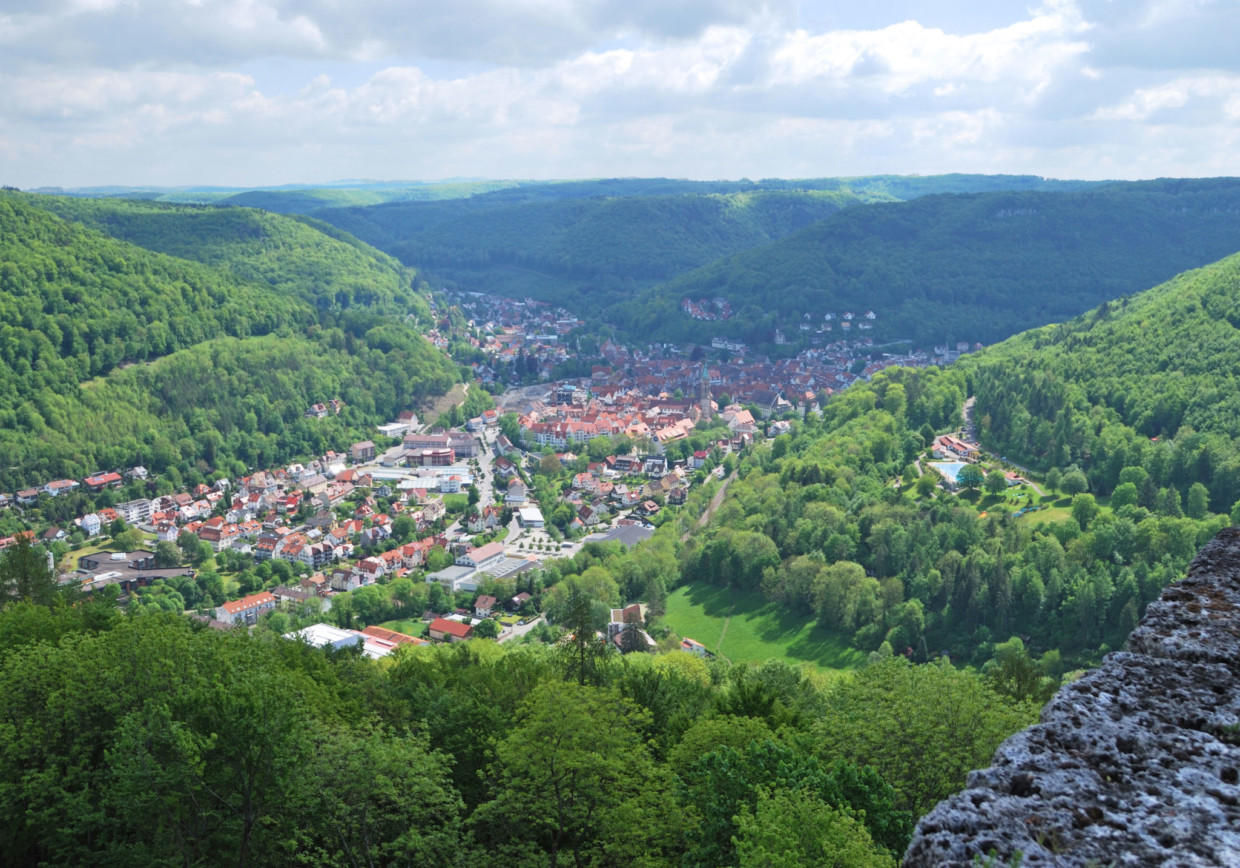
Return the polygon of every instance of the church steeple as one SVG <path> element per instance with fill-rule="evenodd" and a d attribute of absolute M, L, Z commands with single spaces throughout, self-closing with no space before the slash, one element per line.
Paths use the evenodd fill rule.
<path fill-rule="evenodd" d="M 707 361 L 703 360 L 702 364 L 699 394 L 699 409 L 701 421 L 709 421 L 713 415 L 711 400 L 709 368 Z"/>

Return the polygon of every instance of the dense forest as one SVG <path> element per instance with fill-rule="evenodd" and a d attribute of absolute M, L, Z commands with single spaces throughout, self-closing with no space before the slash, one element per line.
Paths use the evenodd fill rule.
<path fill-rule="evenodd" d="M 424 297 L 415 290 L 416 273 L 386 255 L 327 224 L 304 217 L 284 217 L 249 208 L 216 208 L 108 200 L 39 196 L 28 201 L 69 220 L 95 228 L 115 238 L 160 253 L 213 266 L 249 283 L 265 284 L 279 293 L 302 299 L 320 311 L 342 311 L 357 306 L 379 313 L 412 314 L 425 320 L 429 313 Z"/>
<path fill-rule="evenodd" d="M 1079 465 L 1096 491 L 1151 509 L 1230 512 L 1240 498 L 1240 453 L 1234 439 L 1240 427 L 1240 400 L 1236 386 L 1240 367 L 1240 255 L 1180 276 L 1160 287 L 1106 304 L 1072 321 L 1028 332 L 962 361 L 959 368 L 977 396 L 976 414 L 983 443 L 1039 470 Z"/>
<path fill-rule="evenodd" d="M 108 601 L 68 607 L 13 603 L 0 610 L 0 811 L 0 851 L 11 864 L 128 865 L 703 866 L 829 865 L 894 867 L 918 815 L 959 787 L 1005 736 L 1034 720 L 1037 706 L 993 692 L 975 673 L 888 658 L 844 680 L 827 682 L 779 662 L 741 668 L 680 653 L 621 656 L 597 643 L 501 646 L 486 641 L 408 649 L 384 661 L 315 649 L 262 630 L 217 632 L 175 614 L 120 614 Z M 0 564 L 0 588 L 14 567 L 9 555 Z"/>
<path fill-rule="evenodd" d="M 944 175 L 703 182 L 666 179 L 615 179 L 519 184 L 467 198 L 436 202 L 408 202 L 311 212 L 399 258 L 467 289 L 554 301 L 589 316 L 640 289 L 736 252 L 763 245 L 822 219 L 851 204 L 911 198 L 934 193 L 1003 190 L 1067 190 L 1091 187 L 1090 182 L 1054 181 L 1028 176 Z"/>
<path fill-rule="evenodd" d="M 1240 249 L 1240 181 L 1224 180 L 1133 182 L 1065 193 L 1000 193 L 930 196 L 906 202 L 852 208 L 768 246 L 722 259 L 643 293 L 610 316 L 628 332 L 675 340 L 702 339 L 701 326 L 678 313 L 681 298 L 722 297 L 730 300 L 735 314 L 730 323 L 710 323 L 710 329 L 767 344 L 775 326 L 788 326 L 806 315 L 820 323 L 825 313 L 873 309 L 878 315 L 874 338 L 910 340 L 924 347 L 947 340 L 990 343 L 1031 327 L 1071 318 L 1109 299 L 1146 289 L 1187 269 L 1204 265 Z"/>
<path fill-rule="evenodd" d="M 198 473 L 290 458 L 329 443 L 339 448 L 397 412 L 445 392 L 459 376 L 455 367 L 417 332 L 416 322 L 428 318 L 426 302 L 411 290 L 412 273 L 381 254 L 287 218 L 240 211 L 213 212 L 84 200 L 50 200 L 5 193 L 0 196 L 0 438 L 7 459 L 0 472 L 3 490 L 140 463 L 160 472 Z M 108 224 L 156 248 L 163 245 L 210 265 L 151 251 L 59 217 L 40 206 L 59 207 L 91 223 Z M 345 401 L 345 412 L 317 424 L 302 418 L 308 406 L 335 398 Z"/>
<path fill-rule="evenodd" d="M 847 192 L 759 191 L 738 193 L 546 198 L 514 202 L 494 195 L 434 203 L 411 203 L 320 213 L 322 218 L 412 264 L 453 280 L 465 289 L 531 296 L 578 308 L 608 304 L 658 280 L 669 278 L 725 255 L 773 241 L 865 199 Z"/>

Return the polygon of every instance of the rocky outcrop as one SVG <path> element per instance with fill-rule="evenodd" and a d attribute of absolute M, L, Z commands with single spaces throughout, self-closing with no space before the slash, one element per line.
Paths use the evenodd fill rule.
<path fill-rule="evenodd" d="M 1051 866 L 1240 866 L 1240 529 L 1226 529 L 1197 555 L 1186 578 L 1165 590 L 1129 638 L 1126 651 L 1110 654 L 1100 667 L 1061 689 L 1043 711 L 1040 723 L 1012 736 L 998 748 L 991 767 L 971 774 L 965 791 L 943 802 L 920 821 L 903 863 L 905 867 L 974 866 L 976 856 L 995 853 L 994 865 L 1009 865 L 1018 852 L 1022 868 Z"/>

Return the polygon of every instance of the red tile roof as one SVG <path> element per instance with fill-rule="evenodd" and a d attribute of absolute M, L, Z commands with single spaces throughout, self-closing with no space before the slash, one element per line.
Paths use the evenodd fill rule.
<path fill-rule="evenodd" d="M 365 628 L 360 632 L 366 635 L 391 643 L 398 645 L 409 644 L 427 644 L 424 640 L 401 633 L 377 626 L 372 625 Z"/>
<path fill-rule="evenodd" d="M 467 637 L 473 627 L 462 622 L 443 618 L 435 618 L 429 626 L 429 631 L 433 632 L 437 632 L 461 638 Z"/>
<path fill-rule="evenodd" d="M 238 600 L 224 603 L 223 606 L 226 612 L 230 614 L 234 614 L 265 605 L 275 605 L 276 599 L 270 592 L 260 592 L 242 598 Z"/>

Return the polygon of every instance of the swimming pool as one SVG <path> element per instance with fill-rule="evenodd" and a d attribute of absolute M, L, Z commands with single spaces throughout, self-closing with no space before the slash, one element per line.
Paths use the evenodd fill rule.
<path fill-rule="evenodd" d="M 928 462 L 929 466 L 933 467 L 937 470 L 947 479 L 954 483 L 957 479 L 959 473 L 967 464 L 964 462 L 940 461 Z"/>

